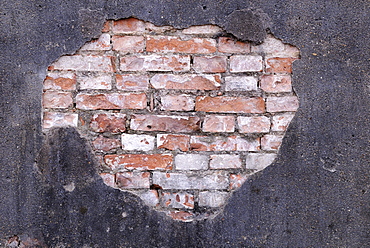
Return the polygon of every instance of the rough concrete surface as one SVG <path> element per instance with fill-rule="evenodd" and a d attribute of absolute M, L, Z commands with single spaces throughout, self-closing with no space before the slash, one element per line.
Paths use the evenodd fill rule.
<path fill-rule="evenodd" d="M 297 1 L 282 0 L 260 1 L 231 0 L 227 1 L 149 1 L 97 0 L 65 1 L 61 0 L 35 1 L 14 1 L 2 1 L 0 9 L 0 83 L 1 121 L 0 226 L 1 247 L 15 240 L 12 244 L 27 243 L 29 247 L 366 247 L 370 246 L 370 189 L 369 156 L 370 152 L 369 99 L 369 1 L 317 1 L 313 0 Z M 157 25 L 172 25 L 179 28 L 203 24 L 216 24 L 223 27 L 238 38 L 260 43 L 267 29 L 277 37 L 301 49 L 301 60 L 294 63 L 293 86 L 299 97 L 300 107 L 287 133 L 278 158 L 273 165 L 249 179 L 232 197 L 221 215 L 212 220 L 189 223 L 177 222 L 148 208 L 137 197 L 105 186 L 95 171 L 96 164 L 84 140 L 72 129 L 56 129 L 45 138 L 41 132 L 41 104 L 42 82 L 48 65 L 64 54 L 72 54 L 89 39 L 98 35 L 105 19 L 119 19 L 132 16 L 151 22 Z"/>

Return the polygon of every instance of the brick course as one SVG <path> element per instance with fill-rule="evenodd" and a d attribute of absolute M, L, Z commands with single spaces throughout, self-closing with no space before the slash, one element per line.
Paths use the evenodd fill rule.
<path fill-rule="evenodd" d="M 43 85 L 43 127 L 45 131 L 54 127 L 74 126 L 88 140 L 99 161 L 102 179 L 106 185 L 136 194 L 147 204 L 177 220 L 184 221 L 205 218 L 217 212 L 225 203 L 230 193 L 240 187 L 250 175 L 270 165 L 275 158 L 287 128 L 298 107 L 298 99 L 293 90 L 291 79 L 293 61 L 299 58 L 299 50 L 269 35 L 260 46 L 239 41 L 231 37 L 216 37 L 224 32 L 220 27 L 213 25 L 194 26 L 181 30 L 168 26 L 159 27 L 135 18 L 107 21 L 99 38 L 87 43 L 74 55 L 63 56 L 49 66 Z"/>

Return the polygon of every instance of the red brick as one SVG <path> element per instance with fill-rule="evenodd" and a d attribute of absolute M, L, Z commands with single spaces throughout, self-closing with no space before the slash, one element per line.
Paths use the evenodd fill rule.
<path fill-rule="evenodd" d="M 71 56 L 63 56 L 49 67 L 50 70 L 66 70 L 87 71 L 96 71 L 109 72 L 113 72 L 112 57 L 108 56 L 83 55 L 75 55 Z"/>
<path fill-rule="evenodd" d="M 230 57 L 230 72 L 258 72 L 263 70 L 263 63 L 262 56 L 256 55 L 235 55 Z"/>
<path fill-rule="evenodd" d="M 295 96 L 286 96 L 284 97 L 268 97 L 266 101 L 266 108 L 267 112 L 282 112 L 295 111 L 298 109 L 299 105 L 298 98 Z"/>
<path fill-rule="evenodd" d="M 244 182 L 245 182 L 248 177 L 248 175 L 240 174 L 230 174 L 230 178 L 229 179 L 230 183 L 229 188 L 230 190 L 234 190 L 240 188 Z"/>
<path fill-rule="evenodd" d="M 265 92 L 274 93 L 287 92 L 291 92 L 292 90 L 291 79 L 290 75 L 263 75 L 261 78 L 261 86 L 260 86 Z"/>
<path fill-rule="evenodd" d="M 109 50 L 111 49 L 110 36 L 109 34 L 105 33 L 99 37 L 99 38 L 86 43 L 86 44 L 82 46 L 80 50 L 83 51 L 104 51 Z"/>
<path fill-rule="evenodd" d="M 83 74 L 78 76 L 77 80 L 79 83 L 79 88 L 82 89 L 105 89 L 110 90 L 112 87 L 112 75 L 110 74 L 94 74 L 88 73 L 90 74 Z"/>
<path fill-rule="evenodd" d="M 148 37 L 147 41 L 146 50 L 150 52 L 169 53 L 175 52 L 176 53 L 192 53 L 190 54 L 198 53 L 207 54 L 216 52 L 216 43 L 214 39 L 202 38 L 194 38 L 187 40 L 183 40 L 179 37 L 171 36 L 154 36 L 152 37 Z"/>
<path fill-rule="evenodd" d="M 249 53 L 250 51 L 250 43 L 243 42 L 234 40 L 234 39 L 227 37 L 220 37 L 218 41 L 218 48 L 219 52 L 226 53 Z"/>
<path fill-rule="evenodd" d="M 122 53 L 136 53 L 143 52 L 145 48 L 145 38 L 142 36 L 113 36 L 112 39 L 113 45 L 113 49 Z"/>
<path fill-rule="evenodd" d="M 70 126 L 77 127 L 78 123 L 78 114 L 67 113 L 53 112 L 45 112 L 43 116 L 43 128 L 48 129 L 46 128 L 59 127 L 63 127 Z"/>
<path fill-rule="evenodd" d="M 149 83 L 149 77 L 146 75 L 125 74 L 124 74 L 117 74 L 116 77 L 116 85 L 117 89 L 127 91 L 143 91 L 148 89 Z"/>
<path fill-rule="evenodd" d="M 199 117 L 193 116 L 177 116 L 155 115 L 136 115 L 131 118 L 130 128 L 133 130 L 146 131 L 156 131 L 179 132 L 193 132 L 199 130 L 200 121 Z"/>
<path fill-rule="evenodd" d="M 43 107 L 46 108 L 67 108 L 71 106 L 73 102 L 72 95 L 70 92 L 47 91 L 46 91 L 47 92 L 43 93 Z"/>
<path fill-rule="evenodd" d="M 201 57 L 197 56 L 199 57 L 194 57 L 193 62 L 193 67 L 196 72 L 200 73 L 204 72 L 205 73 L 222 73 L 226 71 L 227 65 L 227 59 L 228 58 L 219 56 L 207 57 Z"/>
<path fill-rule="evenodd" d="M 235 117 L 233 116 L 221 116 L 211 115 L 207 115 L 204 119 L 204 121 L 202 127 L 203 132 L 234 132 L 235 126 Z"/>
<path fill-rule="evenodd" d="M 143 93 L 140 94 L 136 93 L 121 93 L 99 94 L 89 94 L 81 93 L 76 96 L 76 108 L 84 110 L 110 109 L 142 109 L 146 108 L 147 104 L 146 99 L 146 95 Z"/>
<path fill-rule="evenodd" d="M 239 116 L 237 119 L 239 128 L 239 132 L 244 133 L 266 133 L 270 131 L 270 126 L 271 126 L 269 117 L 263 116 L 255 116 L 249 117 Z"/>
<path fill-rule="evenodd" d="M 46 90 L 75 90 L 76 88 L 76 77 L 75 73 L 69 72 L 48 72 L 43 84 L 43 89 Z"/>
<path fill-rule="evenodd" d="M 222 29 L 219 27 L 215 25 L 203 25 L 199 26 L 192 26 L 183 30 L 182 33 L 187 34 L 197 34 L 212 35 L 212 36 L 222 32 Z"/>
<path fill-rule="evenodd" d="M 110 31 L 111 27 L 111 21 L 106 21 L 104 24 L 101 32 L 105 33 Z"/>
<path fill-rule="evenodd" d="M 280 147 L 284 136 L 282 135 L 269 135 L 267 134 L 261 138 L 261 148 L 262 150 L 271 151 L 275 151 L 279 149 Z"/>
<path fill-rule="evenodd" d="M 113 26 L 112 29 L 115 34 L 124 33 L 124 34 L 131 33 L 140 33 L 145 31 L 145 22 L 142 21 L 135 18 L 127 18 L 129 19 L 124 19 L 116 21 L 113 22 Z"/>
<path fill-rule="evenodd" d="M 246 139 L 239 136 L 220 137 L 214 136 L 191 136 L 190 143 L 190 150 L 195 151 L 258 151 L 260 148 L 260 143 L 259 138 L 253 139 Z"/>
<path fill-rule="evenodd" d="M 294 116 L 294 114 L 284 114 L 280 115 L 276 115 L 272 117 L 272 125 L 271 130 L 274 131 L 286 131 L 290 123 Z"/>
<path fill-rule="evenodd" d="M 184 74 L 180 75 L 162 74 L 157 74 L 151 78 L 151 83 L 154 89 L 172 89 L 195 90 L 216 90 L 220 88 L 221 77 L 222 76 L 218 74 L 214 75 L 204 75 Z"/>
<path fill-rule="evenodd" d="M 225 154 L 221 154 L 219 155 L 210 155 L 210 169 L 232 169 L 241 168 L 242 166 L 241 160 L 239 155 Z"/>
<path fill-rule="evenodd" d="M 182 95 L 166 95 L 161 97 L 161 110 L 170 111 L 190 111 L 194 110 L 195 102 L 195 97 L 190 95 L 186 95 L 184 94 Z"/>
<path fill-rule="evenodd" d="M 150 173 L 148 172 L 140 172 L 134 171 L 136 172 L 125 172 L 117 173 L 116 176 L 116 184 L 118 188 L 125 189 L 149 189 L 150 187 Z"/>
<path fill-rule="evenodd" d="M 271 73 L 292 73 L 292 63 L 297 59 L 295 58 L 280 58 L 274 57 L 276 58 L 267 58 L 266 63 L 266 72 Z"/>
<path fill-rule="evenodd" d="M 118 169 L 141 170 L 171 170 L 173 162 L 173 156 L 170 154 L 123 154 L 119 155 L 113 154 L 115 155 L 105 155 L 104 160 L 107 165 L 114 170 Z"/>
<path fill-rule="evenodd" d="M 193 209 L 194 207 L 194 195 L 184 192 L 164 192 L 161 194 L 161 198 L 160 203 L 162 207 L 169 208 L 178 208 Z"/>
<path fill-rule="evenodd" d="M 195 107 L 196 111 L 215 112 L 238 113 L 265 113 L 265 103 L 262 97 L 257 97 L 253 98 L 239 97 L 231 97 L 221 96 L 217 97 L 201 96 L 196 97 L 196 103 Z"/>
<path fill-rule="evenodd" d="M 190 70 L 190 56 L 183 55 L 170 55 L 166 56 L 156 55 L 144 55 L 140 56 L 126 56 L 121 58 L 120 63 L 120 69 L 123 71 L 173 71 L 180 72 L 180 71 L 184 72 Z"/>
<path fill-rule="evenodd" d="M 176 150 L 178 149 L 182 151 L 188 151 L 189 149 L 190 136 L 186 135 L 166 134 L 157 134 L 157 145 L 158 149 L 162 149 L 162 148 L 170 150 Z"/>
<path fill-rule="evenodd" d="M 118 148 L 122 145 L 121 144 L 120 140 L 108 138 L 102 137 L 104 136 L 99 136 L 99 137 L 95 139 L 92 143 L 95 150 L 106 151 L 104 152 L 109 151 L 113 149 Z"/>
<path fill-rule="evenodd" d="M 126 116 L 125 114 L 117 113 L 102 113 L 100 114 L 95 114 L 92 118 L 90 125 L 90 128 L 95 132 L 108 132 L 115 133 L 124 132 L 126 129 Z"/>

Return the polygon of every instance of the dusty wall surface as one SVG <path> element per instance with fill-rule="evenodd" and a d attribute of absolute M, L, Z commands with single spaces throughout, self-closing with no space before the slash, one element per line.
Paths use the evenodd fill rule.
<path fill-rule="evenodd" d="M 369 3 L 365 1 L 236 1 L 99 1 L 20 1 L 3 1 L 0 12 L 0 34 L 1 132 L 0 228 L 1 246 L 16 234 L 23 243 L 36 244 L 46 247 L 90 247 L 365 247 L 370 245 L 369 227 L 370 223 L 369 162 L 369 50 Z M 293 65 L 293 86 L 299 98 L 300 107 L 288 130 L 277 159 L 273 165 L 249 179 L 232 197 L 221 215 L 214 219 L 189 223 L 177 222 L 148 208 L 138 197 L 107 187 L 96 172 L 95 161 L 84 140 L 71 128 L 55 130 L 44 138 L 41 131 L 41 105 L 42 81 L 45 77 L 47 66 L 62 55 L 72 54 L 87 41 L 98 35 L 105 20 L 126 18 L 132 16 L 160 25 L 170 25 L 181 29 L 192 25 L 213 24 L 220 26 L 238 38 L 259 43 L 266 37 L 266 27 L 278 38 L 299 48 L 302 58 Z M 66 191 L 63 186 L 74 181 L 75 188 L 72 192 Z"/>

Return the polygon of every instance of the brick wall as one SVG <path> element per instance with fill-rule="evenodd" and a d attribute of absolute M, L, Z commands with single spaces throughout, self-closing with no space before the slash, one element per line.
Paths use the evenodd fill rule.
<path fill-rule="evenodd" d="M 152 24 L 131 18 L 115 21 L 107 21 L 99 38 L 86 44 L 74 55 L 61 57 L 49 67 L 44 83 L 43 106 L 43 124 L 44 132 L 53 127 L 74 126 L 88 140 L 100 163 L 101 176 L 107 185 L 136 194 L 147 204 L 177 220 L 188 221 L 209 217 L 220 211 L 232 191 L 240 187 L 247 177 L 271 164 L 275 158 L 281 144 L 284 134 L 298 107 L 298 100 L 291 86 L 292 62 L 300 57 L 298 49 L 282 42 L 271 35 L 260 45 L 241 42 L 227 36 L 221 28 L 212 25 L 194 26 L 180 31 L 169 26 L 157 27 Z"/>

